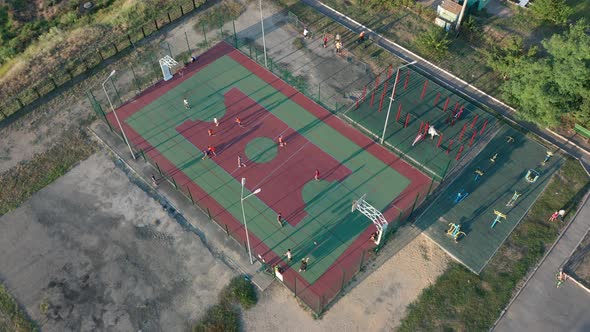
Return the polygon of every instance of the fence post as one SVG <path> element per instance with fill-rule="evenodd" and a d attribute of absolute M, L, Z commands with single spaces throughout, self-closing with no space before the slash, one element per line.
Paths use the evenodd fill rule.
<path fill-rule="evenodd" d="M 193 5 L 194 9 L 196 9 L 196 5 L 195 0 L 192 0 Z"/>
<path fill-rule="evenodd" d="M 169 22 L 170 24 L 172 20 L 171 19 L 170 13 L 168 12 L 167 11 L 167 15 Z"/>
<path fill-rule="evenodd" d="M 235 48 L 238 48 L 238 43 L 236 30 L 235 25 L 235 19 L 232 19 L 232 22 L 234 34 L 234 38 Z"/>
<path fill-rule="evenodd" d="M 442 176 L 442 179 L 444 179 L 447 173 L 449 168 L 452 161 L 453 160 L 449 160 L 445 169 Z"/>
<path fill-rule="evenodd" d="M 434 176 L 432 179 L 428 190 L 426 196 L 430 195 L 430 192 L 433 186 L 434 180 L 435 182 L 434 178 Z"/>
<path fill-rule="evenodd" d="M 173 184 L 176 190 L 177 189 L 178 191 L 178 187 L 176 182 L 173 176 L 171 176 L 171 179 Z"/>
<path fill-rule="evenodd" d="M 36 87 L 34 87 L 32 88 L 35 93 L 36 93 L 38 98 L 42 97 L 41 96 L 41 95 Z"/>
<path fill-rule="evenodd" d="M 154 161 L 154 162 L 159 173 L 161 176 L 163 174 L 157 162 Z"/>
<path fill-rule="evenodd" d="M 227 235 L 229 238 L 230 235 L 227 224 L 224 224 Z"/>
<path fill-rule="evenodd" d="M 159 31 L 159 27 L 157 21 L 158 20 L 154 20 L 155 26 L 157 31 L 158 29 Z"/>
<path fill-rule="evenodd" d="M 183 5 L 180 5 L 181 15 L 182 16 L 184 16 L 184 10 L 182 6 Z"/>
<path fill-rule="evenodd" d="M 112 43 L 112 45 L 115 50 L 115 54 L 118 54 L 119 52 L 118 48 L 115 43 Z"/>
<path fill-rule="evenodd" d="M 412 208 L 408 216 L 408 217 L 412 215 L 416 206 L 418 200 L 420 196 L 420 192 L 419 194 L 418 192 L 414 202 L 412 206 Z"/>
<path fill-rule="evenodd" d="M 344 288 L 345 282 L 345 273 L 344 269 L 341 268 L 342 273 L 342 277 L 341 286 L 340 292 L 342 292 Z"/>
<path fill-rule="evenodd" d="M 318 98 L 317 98 L 319 103 L 321 103 L 321 89 L 320 91 L 321 85 L 321 81 L 318 85 Z"/>
<path fill-rule="evenodd" d="M 212 220 L 211 214 L 209 208 L 206 208 L 207 213 L 209 220 Z"/>
<path fill-rule="evenodd" d="M 134 45 L 129 34 L 127 35 L 128 39 L 129 43 L 130 43 L 130 47 L 134 47 Z"/>
<path fill-rule="evenodd" d="M 134 71 L 134 70 L 132 66 L 130 68 L 132 72 L 133 76 L 133 80 L 136 86 L 137 90 L 137 94 L 140 94 L 141 92 L 140 86 L 138 80 Z"/>
<path fill-rule="evenodd" d="M 111 75 L 110 80 L 112 84 L 116 94 L 118 98 L 121 105 L 123 104 L 121 97 L 116 87 L 113 76 L 112 77 Z"/>
<path fill-rule="evenodd" d="M 209 47 L 208 44 L 206 33 L 205 26 L 204 22 L 201 23 L 202 27 L 202 30 L 205 42 L 207 48 Z"/>
<path fill-rule="evenodd" d="M 146 38 L 146 34 L 143 25 L 141 28 L 142 33 L 144 38 Z"/>
<path fill-rule="evenodd" d="M 195 205 L 194 199 L 193 198 L 192 193 L 189 187 L 188 188 L 188 184 L 186 187 L 187 189 L 188 195 L 189 193 L 189 198 L 190 198 L 193 205 Z"/>
<path fill-rule="evenodd" d="M 359 271 L 357 272 L 361 272 L 362 270 L 365 253 L 365 249 L 364 251 L 363 249 L 360 262 L 359 267 Z"/>
<path fill-rule="evenodd" d="M 144 153 L 143 149 L 140 149 L 139 152 L 142 157 L 144 160 L 144 161 L 148 161 L 147 160 Z"/>
<path fill-rule="evenodd" d="M 190 44 L 188 38 L 187 32 L 185 30 L 185 37 L 186 41 L 189 54 L 190 55 L 193 55 L 191 54 L 192 52 L 192 51 L 190 47 Z"/>

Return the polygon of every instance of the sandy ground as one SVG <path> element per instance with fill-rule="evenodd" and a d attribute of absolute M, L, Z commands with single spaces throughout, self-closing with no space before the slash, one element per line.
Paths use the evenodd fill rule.
<path fill-rule="evenodd" d="M 287 289 L 276 283 L 263 294 L 258 305 L 244 314 L 246 330 L 253 331 L 390 331 L 396 328 L 406 313 L 407 305 L 416 300 L 422 289 L 430 285 L 446 268 L 449 259 L 440 249 L 425 237 L 419 236 L 397 254 L 371 274 L 342 298 L 319 320 L 313 319 L 310 313 L 303 311 L 291 293 Z"/>
<path fill-rule="evenodd" d="M 0 218 L 0 277 L 7 287 L 44 331 L 92 331 L 101 330 L 124 331 L 181 331 L 210 305 L 216 302 L 218 292 L 229 280 L 234 272 L 215 258 L 197 236 L 184 230 L 177 221 L 169 216 L 156 201 L 129 180 L 124 172 L 120 169 L 103 153 L 97 153 L 67 174 L 36 194 L 18 209 Z"/>

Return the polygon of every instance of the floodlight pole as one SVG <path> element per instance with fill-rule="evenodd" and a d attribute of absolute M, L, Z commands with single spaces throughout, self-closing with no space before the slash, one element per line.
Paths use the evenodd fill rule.
<path fill-rule="evenodd" d="M 389 117 L 393 101 L 394 101 L 394 95 L 398 81 L 400 70 L 405 67 L 416 63 L 418 61 L 413 61 L 397 68 L 396 76 L 391 95 L 387 113 L 386 116 L 383 132 L 381 139 L 381 144 L 383 145 L 387 127 Z"/>
<path fill-rule="evenodd" d="M 116 72 L 116 70 L 113 70 L 110 74 L 105 80 L 102 84 L 103 90 L 106 96 L 109 103 L 111 109 L 115 117 L 123 136 L 124 140 L 128 147 L 130 151 L 132 157 L 135 161 L 136 158 L 128 140 L 125 133 L 121 123 L 115 110 L 113 106 L 109 96 L 106 90 L 105 84 Z"/>
<path fill-rule="evenodd" d="M 259 5 L 261 21 L 262 36 L 263 42 L 264 55 L 265 67 L 268 68 L 267 57 L 266 47 L 265 40 L 265 36 L 263 20 L 262 7 L 262 0 L 259 0 Z"/>
<path fill-rule="evenodd" d="M 252 263 L 253 265 L 253 260 L 251 252 L 251 248 L 249 239 L 249 235 L 245 213 L 244 204 L 244 200 L 245 200 L 250 197 L 257 194 L 262 190 L 259 188 L 255 190 L 250 194 L 248 196 L 244 197 L 244 189 L 246 181 L 246 178 L 242 178 L 241 181 L 241 194 L 240 199 L 243 218 L 245 228 L 247 245 L 248 253 L 251 265 Z"/>

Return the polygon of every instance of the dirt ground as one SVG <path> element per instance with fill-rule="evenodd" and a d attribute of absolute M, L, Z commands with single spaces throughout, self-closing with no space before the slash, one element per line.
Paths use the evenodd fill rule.
<path fill-rule="evenodd" d="M 144 191 L 130 181 L 125 173 L 104 153 L 100 152 L 83 162 L 57 181 L 40 191 L 18 209 L 0 218 L 0 277 L 9 290 L 44 331 L 90 331 L 101 330 L 124 331 L 181 331 L 216 301 L 219 290 L 228 283 L 234 272 L 214 257 L 196 235 L 187 231 Z"/>
<path fill-rule="evenodd" d="M 135 331 L 182 330 L 216 300 L 217 294 L 235 272 L 211 254 L 210 249 L 166 213 L 159 204 L 135 184 L 103 153 L 98 153 L 35 195 L 18 209 L 0 218 L 0 278 L 9 290 L 44 331 L 81 331 L 100 330 Z M 253 309 L 244 313 L 243 320 L 248 331 L 301 330 L 306 331 L 362 330 L 375 331 L 394 329 L 405 314 L 406 306 L 416 299 L 422 289 L 434 281 L 446 268 L 448 260 L 440 249 L 422 237 L 418 237 L 394 257 L 376 270 L 335 304 L 320 320 L 314 320 L 310 314 L 301 309 L 291 293 L 279 284 L 275 284 L 261 295 L 261 302 Z M 0 173 L 5 171 L 49 148 L 67 129 L 83 126 L 93 114 L 84 96 L 64 95 L 0 130 Z M 275 7 L 265 6 L 264 11 L 269 55 L 314 86 L 322 81 L 322 95 L 335 95 L 335 101 L 355 92 L 341 89 L 358 76 L 371 77 L 365 66 L 351 65 L 349 59 L 333 57 L 332 50 L 315 47 L 310 51 L 298 50 L 291 40 L 299 33 L 284 24 L 285 18 Z M 236 23 L 241 37 L 256 38 L 259 15 L 255 2 L 247 1 L 247 10 Z M 165 33 L 167 40 L 180 49 L 185 42 L 184 31 L 193 32 L 196 17 Z M 194 45 L 202 42 L 198 33 L 189 41 Z"/>
<path fill-rule="evenodd" d="M 433 283 L 439 275 L 445 271 L 449 260 L 442 250 L 423 236 L 419 236 L 403 249 L 375 271 L 371 272 L 369 276 L 342 298 L 319 320 L 313 319 L 310 313 L 303 311 L 291 293 L 287 289 L 276 283 L 263 293 L 257 306 L 244 314 L 245 328 L 250 331 L 393 331 L 405 315 L 407 306 L 415 300 L 423 289 Z"/>

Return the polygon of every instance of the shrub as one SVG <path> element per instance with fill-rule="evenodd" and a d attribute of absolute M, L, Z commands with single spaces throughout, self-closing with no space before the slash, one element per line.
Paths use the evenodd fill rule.
<path fill-rule="evenodd" d="M 211 306 L 193 328 L 193 332 L 231 332 L 240 330 L 240 321 L 238 309 L 229 304 L 223 303 Z"/>
<path fill-rule="evenodd" d="M 437 26 L 433 26 L 432 28 L 422 33 L 418 36 L 416 41 L 419 49 L 426 54 L 430 55 L 434 57 L 439 58 L 443 56 L 447 52 L 450 42 L 448 35 L 445 30 Z"/>
<path fill-rule="evenodd" d="M 248 309 L 254 306 L 257 302 L 257 295 L 254 286 L 249 279 L 242 275 L 234 277 L 230 282 L 229 285 L 222 290 L 220 294 L 220 302 L 223 304 L 230 305 L 236 303 L 241 305 L 244 309 Z"/>

